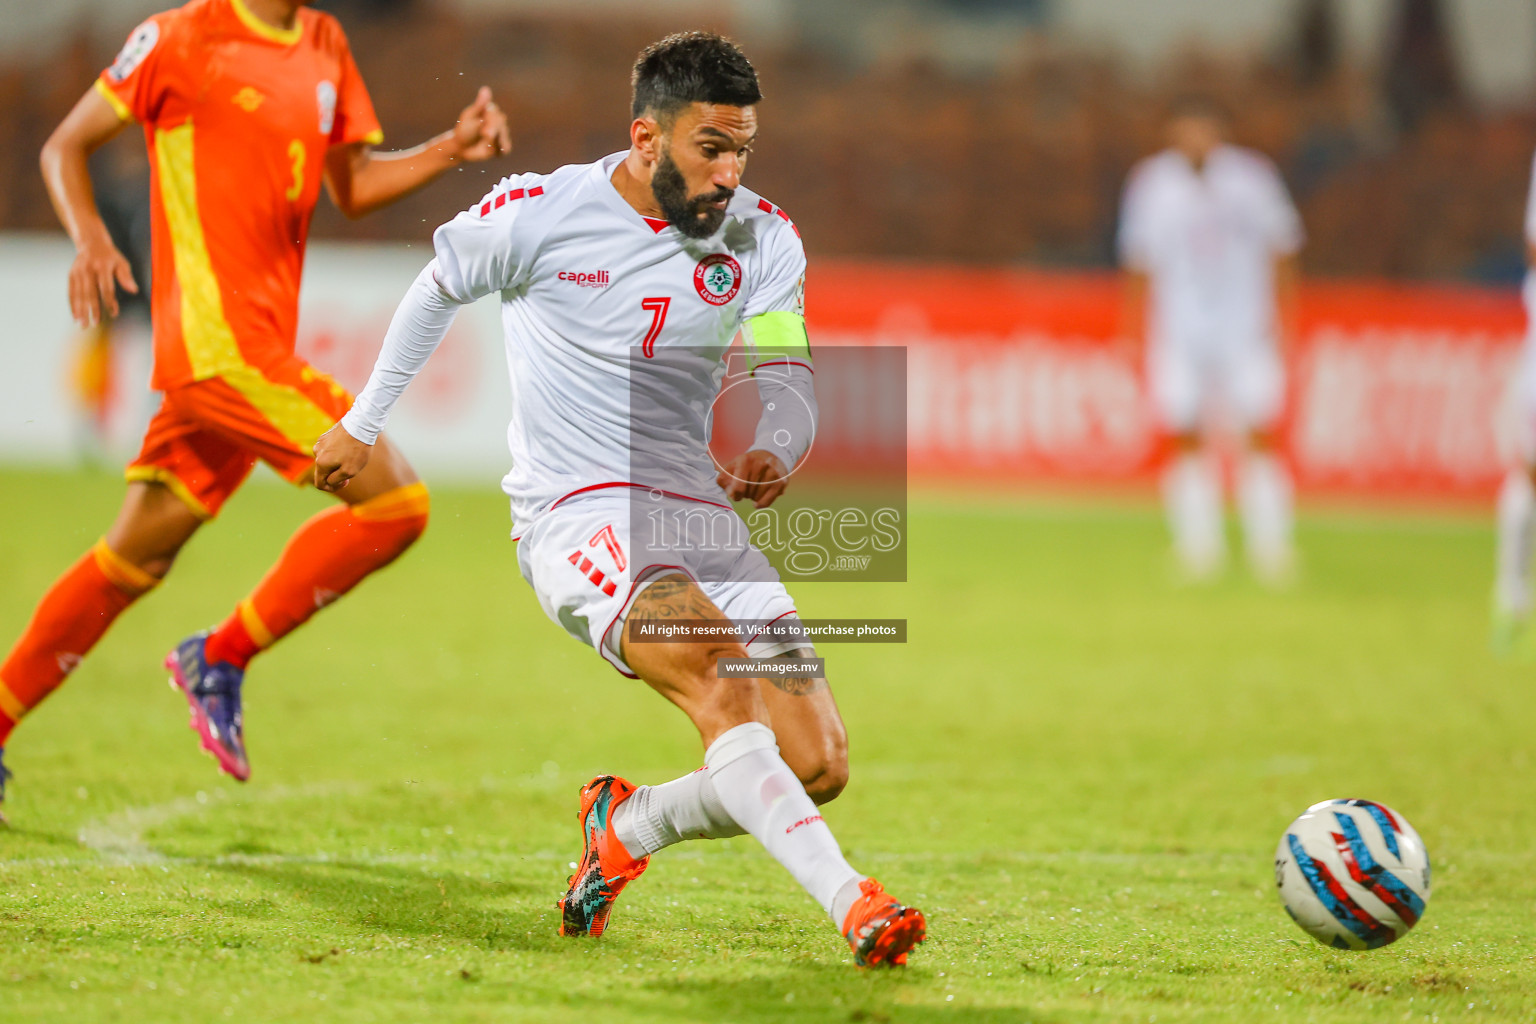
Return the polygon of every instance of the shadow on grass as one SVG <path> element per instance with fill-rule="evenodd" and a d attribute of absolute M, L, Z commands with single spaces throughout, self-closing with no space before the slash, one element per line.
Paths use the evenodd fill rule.
<path fill-rule="evenodd" d="M 930 1021 L 1012 1024 L 1053 1024 L 1066 1018 L 1041 1014 L 1024 1007 L 972 1007 L 943 1002 L 944 995 L 932 989 L 932 977 L 895 971 L 859 971 L 847 965 L 796 965 L 776 975 L 727 980 L 687 978 L 659 979 L 642 987 L 646 998 L 677 1020 L 729 1020 L 735 1022 L 847 1022 L 851 1024 L 923 1024 Z M 911 1005 L 912 995 L 939 1001 L 934 1005 Z"/>
<path fill-rule="evenodd" d="M 393 935 L 436 936 L 463 941 L 488 951 L 512 949 L 546 951 L 558 947 L 556 912 L 546 890 L 523 884 L 442 872 L 424 874 L 420 869 L 340 861 L 322 864 L 221 864 L 216 870 L 245 879 L 282 897 L 314 906 L 328 919 L 348 928 Z M 517 904 L 501 909 L 490 904 L 513 898 Z M 240 912 L 238 903 L 231 911 Z"/>
<path fill-rule="evenodd" d="M 9 847 L 6 852 L 14 852 L 15 848 L 24 844 L 36 848 L 28 850 L 24 857 L 46 855 L 43 851 L 58 851 L 62 856 L 79 855 L 80 843 L 76 834 L 33 829 L 11 822 L 7 824 L 0 824 L 0 843 Z M 5 863 L 0 860 L 0 867 Z"/>
<path fill-rule="evenodd" d="M 215 870 L 263 889 L 273 899 L 312 906 L 318 918 L 344 929 L 391 936 L 456 940 L 487 953 L 518 951 L 550 956 L 548 984 L 562 971 L 573 969 L 618 982 L 602 999 L 619 999 L 626 1011 L 644 1020 L 878 1024 L 924 1024 L 931 1021 L 1056 1023 L 1071 1017 L 1041 1015 L 1025 1007 L 971 1007 L 946 1003 L 929 970 L 860 971 L 845 963 L 810 963 L 761 955 L 740 959 L 731 978 L 719 978 L 720 962 L 710 960 L 680 965 L 680 974 L 652 978 L 632 987 L 617 980 L 613 971 L 631 956 L 651 961 L 676 952 L 671 937 L 634 936 L 641 948 L 560 938 L 552 894 L 543 886 L 399 866 L 341 861 L 323 864 L 220 864 Z M 263 917 L 259 901 L 229 903 L 226 913 Z M 317 948 L 306 957 L 316 964 L 326 959 L 329 939 L 317 931 Z M 527 996 L 531 979 L 503 980 Z M 487 965 L 484 983 L 497 988 L 497 968 Z"/>

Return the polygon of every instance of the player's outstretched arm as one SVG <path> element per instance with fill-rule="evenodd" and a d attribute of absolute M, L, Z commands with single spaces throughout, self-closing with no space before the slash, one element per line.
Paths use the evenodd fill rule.
<path fill-rule="evenodd" d="M 750 449 L 722 467 L 716 481 L 731 501 L 752 500 L 757 509 L 767 508 L 786 490 L 791 470 L 802 462 L 814 441 L 819 416 L 809 342 L 803 314 L 781 310 L 752 317 L 742 325 L 762 410 Z"/>
<path fill-rule="evenodd" d="M 758 368 L 755 374 L 763 409 L 751 448 L 724 466 L 716 479 L 731 501 L 752 500 L 757 509 L 768 508 L 787 488 L 791 469 L 802 461 L 814 441 L 818 411 L 811 369 L 802 363 L 781 362 Z"/>
<path fill-rule="evenodd" d="M 511 144 L 506 115 L 495 102 L 488 87 L 481 87 L 474 101 L 461 112 L 454 128 L 415 148 L 378 154 L 365 142 L 333 147 L 327 154 L 325 182 L 334 204 L 347 216 L 354 219 L 390 203 L 418 189 L 458 163 L 483 161 L 510 152 Z"/>
<path fill-rule="evenodd" d="M 370 378 L 339 425 L 322 437 L 316 448 L 316 487 L 333 492 L 346 485 L 367 463 L 369 448 L 382 432 L 394 404 L 440 344 L 449 329 L 459 308 L 487 295 L 505 291 L 521 279 L 524 262 L 514 224 L 518 203 L 494 217 L 481 216 L 478 205 L 439 227 L 433 236 L 435 258 L 423 269 L 400 302 L 386 334 Z"/>
<path fill-rule="evenodd" d="M 54 210 L 78 252 L 69 272 L 68 293 L 72 316 L 83 329 L 100 321 L 103 309 L 108 317 L 118 316 L 116 286 L 135 294 L 139 291 L 125 257 L 114 246 L 96 205 L 88 167 L 88 156 L 120 131 L 125 122 L 95 88 L 88 90 L 50 136 L 40 153 L 40 167 Z"/>
<path fill-rule="evenodd" d="M 443 291 L 436 279 L 436 259 L 421 272 L 400 303 L 384 339 L 377 361 L 368 381 L 341 422 L 321 436 L 315 447 L 315 484 L 318 489 L 335 494 L 367 466 L 373 445 L 384 428 L 396 401 L 427 362 L 448 331 L 461 303 Z"/>
<path fill-rule="evenodd" d="M 789 470 L 778 456 L 761 449 L 752 449 L 728 462 L 717 475 L 717 481 L 731 501 L 752 500 L 756 509 L 766 508 L 782 494 L 787 486 Z"/>

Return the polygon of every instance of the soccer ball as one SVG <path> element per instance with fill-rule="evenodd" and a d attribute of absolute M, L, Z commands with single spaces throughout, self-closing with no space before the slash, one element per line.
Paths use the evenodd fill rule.
<path fill-rule="evenodd" d="M 1431 871 L 1428 855 L 1418 834 L 1401 815 L 1381 804 L 1361 799 L 1336 799 L 1312 805 L 1285 830 L 1275 856 L 1276 882 L 1286 911 L 1301 928 L 1325 945 L 1352 950 L 1373 949 L 1389 944 L 1407 933 L 1421 919 L 1430 893 Z"/>

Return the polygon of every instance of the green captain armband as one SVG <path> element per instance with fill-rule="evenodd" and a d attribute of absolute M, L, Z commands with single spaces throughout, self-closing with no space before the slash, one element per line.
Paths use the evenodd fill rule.
<path fill-rule="evenodd" d="M 744 322 L 743 327 L 749 370 L 753 372 L 763 364 L 788 359 L 801 360 L 808 364 L 813 361 L 804 317 L 794 312 L 778 311 L 761 314 Z"/>

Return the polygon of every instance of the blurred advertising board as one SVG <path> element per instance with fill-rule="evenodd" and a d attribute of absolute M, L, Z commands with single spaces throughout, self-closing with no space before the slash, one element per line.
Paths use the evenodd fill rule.
<path fill-rule="evenodd" d="M 77 461 L 124 462 L 135 453 L 144 427 L 159 401 L 147 391 L 151 353 L 147 324 L 127 320 L 112 345 L 113 384 L 99 432 L 91 429 L 76 396 L 81 333 L 70 321 L 65 289 L 73 249 L 61 236 L 0 234 L 0 367 L 0 462 L 67 465 Z M 509 462 L 505 438 L 510 406 L 499 314 L 494 302 L 481 302 L 464 311 L 425 370 L 400 402 L 389 428 L 417 467 L 432 475 L 498 483 Z M 306 258 L 298 346 L 301 353 L 355 392 L 365 382 L 397 302 L 430 256 L 430 245 L 313 243 Z"/>
<path fill-rule="evenodd" d="M 1049 273 L 977 269 L 846 265 L 815 268 L 807 288 L 813 338 L 818 344 L 904 346 L 908 349 L 908 469 L 915 479 L 956 476 L 998 481 L 1105 482 L 1151 476 L 1158 463 L 1163 443 L 1144 397 L 1142 359 L 1120 336 L 1124 304 L 1114 274 Z M 1526 319 L 1516 291 L 1438 285 L 1317 282 L 1301 287 L 1295 337 L 1287 345 L 1288 402 L 1282 437 L 1301 486 L 1311 491 L 1391 496 L 1476 496 L 1493 492 L 1511 451 L 1511 386 Z"/>
<path fill-rule="evenodd" d="M 806 288 L 813 346 L 881 346 L 891 370 L 823 382 L 822 415 L 849 420 L 841 436 L 900 428 L 899 421 L 870 412 L 891 407 L 887 390 L 905 386 L 908 472 L 913 481 L 960 478 L 1007 483 L 1150 481 L 1162 444 L 1145 402 L 1139 359 L 1118 336 L 1122 315 L 1120 287 L 1113 274 L 1036 272 L 939 266 L 814 263 Z M 1386 496 L 1477 496 L 1492 493 L 1506 463 L 1510 384 L 1526 321 L 1516 292 L 1422 284 L 1313 283 L 1302 288 L 1298 335 L 1288 350 L 1289 400 L 1283 438 L 1301 486 L 1312 491 Z M 64 289 L 72 248 L 57 235 L 0 235 L 0 349 L 0 462 L 65 465 L 81 457 L 83 417 L 72 395 L 78 333 L 69 320 Z M 507 469 L 505 434 L 509 403 L 497 305 L 487 300 L 467 309 L 391 421 L 391 433 L 426 474 L 494 483 Z M 425 243 L 354 244 L 316 243 L 305 269 L 299 350 L 351 389 L 364 382 L 396 303 L 430 254 Z M 129 325 L 113 352 L 116 375 L 100 458 L 123 460 L 130 456 L 154 402 L 144 391 L 149 362 L 146 329 Z M 830 433 L 815 458 L 840 464 Z M 890 354 L 905 350 L 904 371 Z"/>

